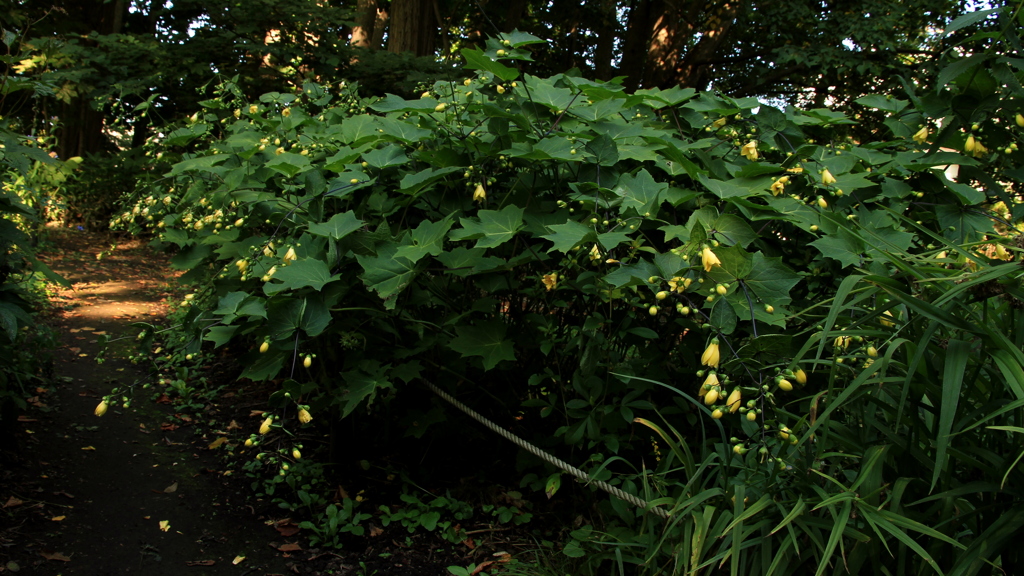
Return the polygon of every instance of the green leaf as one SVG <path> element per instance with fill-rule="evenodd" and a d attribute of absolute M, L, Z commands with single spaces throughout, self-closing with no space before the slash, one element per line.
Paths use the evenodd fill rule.
<path fill-rule="evenodd" d="M 456 326 L 457 337 L 451 340 L 449 347 L 465 357 L 473 356 L 482 358 L 484 370 L 491 370 L 502 360 L 514 361 L 516 358 L 511 340 L 505 340 L 506 328 L 505 324 L 499 320 L 490 320 L 476 326 Z"/>
<path fill-rule="evenodd" d="M 492 59 L 483 52 L 475 49 L 463 49 L 461 52 L 467 63 L 466 68 L 473 70 L 480 70 L 491 73 L 505 81 L 515 80 L 519 75 L 519 71 L 513 68 L 506 67 Z"/>
<path fill-rule="evenodd" d="M 621 177 L 613 191 L 621 198 L 621 205 L 624 210 L 633 210 L 639 215 L 650 213 L 655 213 L 655 209 L 660 201 L 660 195 L 668 188 L 668 184 L 664 182 L 656 182 L 649 172 L 645 169 L 641 169 L 635 177 L 625 174 Z"/>
<path fill-rule="evenodd" d="M 570 252 L 572 248 L 580 244 L 586 240 L 592 241 L 596 241 L 596 233 L 591 227 L 575 221 L 568 221 L 563 224 L 559 224 L 549 225 L 548 227 L 553 233 L 541 237 L 552 242 L 553 246 L 547 252 L 558 251 L 564 253 Z"/>
<path fill-rule="evenodd" d="M 369 106 L 372 109 L 382 113 L 395 112 L 403 112 L 420 111 L 433 112 L 439 101 L 432 98 L 422 98 L 414 100 L 407 100 L 399 96 L 392 94 L 387 94 L 383 99 Z"/>
<path fill-rule="evenodd" d="M 467 276 L 471 274 L 489 271 L 505 265 L 506 261 L 501 258 L 486 255 L 486 250 L 482 248 L 470 248 L 459 246 L 450 251 L 441 254 L 436 258 L 447 267 L 446 273 L 458 276 Z"/>
<path fill-rule="evenodd" d="M 330 238 L 334 240 L 338 240 L 363 227 L 364 223 L 356 217 L 355 213 L 351 210 L 346 212 L 333 215 L 326 223 L 311 223 L 308 228 L 310 233 L 319 236 Z"/>
<path fill-rule="evenodd" d="M 943 378 L 941 382 L 941 400 L 939 421 L 935 439 L 936 445 L 936 459 L 932 477 L 930 490 L 934 490 L 939 478 L 947 468 L 946 457 L 950 436 L 960 397 L 967 363 L 970 357 L 970 343 L 956 339 L 949 339 L 944 356 Z"/>
<path fill-rule="evenodd" d="M 285 175 L 291 177 L 304 170 L 309 169 L 310 163 L 308 157 L 289 152 L 285 152 L 276 156 L 265 164 L 266 167 L 272 169 Z"/>
<path fill-rule="evenodd" d="M 450 215 L 442 220 L 434 223 L 428 220 L 422 220 L 418 226 L 412 232 L 412 245 L 403 245 L 396 251 L 396 257 L 403 258 L 415 263 L 427 254 L 437 256 L 442 253 L 444 240 L 453 223 Z"/>
<path fill-rule="evenodd" d="M 287 290 L 296 290 L 309 287 L 319 291 L 328 283 L 338 279 L 338 275 L 331 275 L 327 264 L 322 260 L 311 258 L 306 258 L 294 262 L 288 266 L 280 266 L 270 282 L 264 283 L 264 292 L 269 296 Z"/>
<path fill-rule="evenodd" d="M 855 102 L 863 106 L 877 109 L 895 114 L 900 112 L 910 104 L 906 101 L 894 98 L 876 94 L 866 95 L 855 100 Z"/>
<path fill-rule="evenodd" d="M 815 247 L 825 256 L 839 261 L 843 267 L 857 265 L 861 263 L 865 249 L 863 242 L 844 228 L 838 228 L 835 232 L 809 243 Z"/>
<path fill-rule="evenodd" d="M 212 326 L 206 333 L 203 338 L 203 340 L 213 342 L 215 348 L 222 346 L 230 341 L 240 326 Z"/>
<path fill-rule="evenodd" d="M 525 210 L 521 207 L 510 205 L 499 211 L 483 210 L 478 211 L 478 219 L 464 218 L 460 220 L 463 228 L 452 231 L 451 236 L 452 240 L 478 239 L 475 247 L 482 248 L 490 248 L 498 246 L 512 238 L 523 226 L 522 216 Z"/>
<path fill-rule="evenodd" d="M 359 276 L 366 287 L 376 291 L 381 299 L 385 299 L 385 308 L 389 310 L 394 309 L 396 302 L 395 296 L 406 288 L 419 271 L 415 263 L 405 258 L 396 257 L 396 254 L 400 246 L 394 243 L 388 243 L 379 248 L 376 256 L 370 256 L 356 255 L 357 260 L 365 272 Z"/>
<path fill-rule="evenodd" d="M 761 252 L 756 252 L 752 258 L 751 270 L 744 280 L 746 284 L 762 302 L 785 305 L 791 301 L 790 290 L 803 279 L 783 263 L 781 257 L 772 258 L 764 256 Z"/>
<path fill-rule="evenodd" d="M 194 171 L 205 172 L 212 172 L 213 166 L 225 161 L 232 156 L 228 154 L 215 154 L 211 155 L 181 161 L 174 165 L 169 173 L 165 174 L 168 176 L 174 176 L 182 173 Z"/>
<path fill-rule="evenodd" d="M 339 392 L 336 402 L 342 404 L 342 418 L 348 417 L 362 402 L 369 398 L 371 402 L 379 389 L 387 389 L 393 387 L 387 376 L 388 366 L 381 366 L 379 362 L 367 360 L 361 363 L 359 370 L 345 372 L 341 374 L 346 386 Z"/>
<path fill-rule="evenodd" d="M 382 148 L 369 151 L 363 155 L 364 161 L 374 168 L 381 169 L 392 166 L 399 166 L 409 162 L 409 158 L 406 155 L 402 147 L 394 144 L 390 144 Z"/>

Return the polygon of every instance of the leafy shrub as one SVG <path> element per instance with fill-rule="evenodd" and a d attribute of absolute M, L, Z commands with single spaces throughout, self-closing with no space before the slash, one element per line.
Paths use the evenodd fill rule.
<path fill-rule="evenodd" d="M 988 562 L 1007 568 L 1021 561 L 1010 539 L 1024 518 L 1017 465 L 1024 377 L 1019 324 L 1020 279 L 1014 223 L 1020 215 L 1019 91 L 985 79 L 1014 76 L 1012 62 L 990 58 L 951 61 L 934 91 L 860 97 L 861 109 L 883 117 L 888 133 L 854 139 L 852 114 L 826 109 L 777 109 L 751 98 L 736 99 L 685 89 L 625 91 L 618 85 L 573 77 L 525 78 L 504 63 L 528 57 L 529 35 L 514 33 L 463 54 L 476 76 L 440 83 L 414 101 L 390 95 L 355 113 L 351 96 L 309 83 L 297 94 L 268 93 L 255 103 L 218 98 L 164 140 L 164 159 L 181 158 L 116 219 L 117 225 L 150 227 L 199 289 L 189 304 L 189 349 L 247 342 L 244 377 L 282 381 L 271 402 L 285 428 L 369 413 L 426 377 L 476 406 L 489 406 L 509 426 L 556 452 L 582 448 L 593 453 L 584 468 L 669 513 L 665 519 L 614 500 L 601 504 L 604 525 L 575 530 L 564 552 L 587 559 L 582 571 L 598 572 L 606 560 L 657 573 L 688 573 L 729 564 L 731 573 L 922 572 L 943 567 L 974 574 Z M 945 175 L 950 165 L 960 166 L 957 181 Z"/>

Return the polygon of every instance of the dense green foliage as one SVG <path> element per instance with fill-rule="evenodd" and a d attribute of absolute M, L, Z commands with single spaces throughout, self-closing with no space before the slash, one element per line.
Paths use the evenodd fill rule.
<path fill-rule="evenodd" d="M 180 351 L 196 355 L 206 346 L 244 346 L 245 378 L 280 380 L 271 415 L 253 438 L 356 415 L 372 416 L 428 378 L 556 453 L 592 455 L 583 468 L 672 512 L 667 521 L 609 499 L 599 524 L 576 530 L 564 553 L 585 559 L 581 570 L 599 570 L 602 561 L 633 564 L 652 573 L 689 573 L 720 565 L 735 573 L 984 572 L 988 562 L 1011 572 L 1023 560 L 1011 537 L 1024 519 L 1018 463 L 1024 386 L 1020 298 L 1017 229 L 1022 127 L 1015 24 L 1021 16 L 994 10 L 959 19 L 950 33 L 990 17 L 999 33 L 980 37 L 988 46 L 968 55 L 951 50 L 931 89 L 908 86 L 906 94 L 861 96 L 856 105 L 881 131 L 864 138 L 851 111 L 785 108 L 681 88 L 636 91 L 568 75 L 533 77 L 506 65 L 527 57 L 536 37 L 515 32 L 462 52 L 472 77 L 436 83 L 417 100 L 388 95 L 364 112 L 351 85 L 338 89 L 308 83 L 294 93 L 270 93 L 253 102 L 231 84 L 155 145 L 161 163 L 116 225 L 151 228 L 198 289 L 189 299 Z M 557 472 L 532 463 L 524 482 L 553 493 Z M 441 407 L 421 409 L 419 435 L 444 426 Z"/>
<path fill-rule="evenodd" d="M 55 196 L 76 164 L 54 160 L 44 151 L 45 139 L 22 135 L 17 130 L 22 127 L 0 117 L 0 360 L 0 446 L 9 442 L 18 408 L 25 408 L 25 399 L 36 385 L 42 382 L 46 361 L 45 349 L 52 344 L 47 328 L 35 326 L 36 295 L 45 281 L 63 281 L 34 257 L 32 248 L 35 236 L 48 214 L 60 209 L 55 200 Z M 30 91 L 39 86 L 31 82 L 17 82 L 4 76 L 0 83 L 5 88 L 1 102 L 19 97 L 19 91 Z M 1 58 L 7 65 L 18 58 L 9 54 Z M 2 40 L 10 47 L 14 37 L 8 35 Z"/>

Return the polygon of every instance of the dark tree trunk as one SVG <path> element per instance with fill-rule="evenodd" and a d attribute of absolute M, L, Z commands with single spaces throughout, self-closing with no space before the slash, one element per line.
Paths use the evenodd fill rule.
<path fill-rule="evenodd" d="M 375 34 L 375 26 L 377 22 L 378 14 L 377 0 L 357 0 L 357 9 L 355 21 L 355 26 L 352 27 L 350 44 L 353 46 L 373 50 L 379 47 L 373 41 Z"/>
<path fill-rule="evenodd" d="M 417 56 L 428 56 L 434 53 L 437 30 L 436 18 L 431 0 L 393 0 L 390 12 L 388 51 L 395 53 L 411 53 Z"/>

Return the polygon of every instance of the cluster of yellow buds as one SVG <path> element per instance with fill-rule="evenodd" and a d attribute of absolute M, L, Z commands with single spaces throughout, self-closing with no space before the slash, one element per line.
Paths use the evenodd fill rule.
<path fill-rule="evenodd" d="M 558 277 L 557 271 L 552 273 L 543 275 L 542 277 L 542 281 L 547 291 L 551 291 L 557 287 Z"/>
<path fill-rule="evenodd" d="M 668 281 L 668 283 L 670 290 L 679 293 L 683 292 L 692 284 L 693 280 L 690 278 L 674 277 Z"/>
<path fill-rule="evenodd" d="M 770 189 L 773 195 L 774 196 L 778 196 L 783 193 L 785 189 L 785 185 L 789 183 L 789 176 L 782 176 L 776 180 L 772 183 Z"/>
<path fill-rule="evenodd" d="M 988 153 L 988 149 L 983 145 L 981 141 L 977 139 L 971 133 L 966 140 L 964 148 L 965 152 L 973 154 L 976 157 L 980 157 Z"/>

